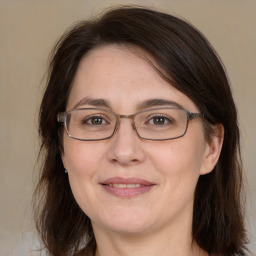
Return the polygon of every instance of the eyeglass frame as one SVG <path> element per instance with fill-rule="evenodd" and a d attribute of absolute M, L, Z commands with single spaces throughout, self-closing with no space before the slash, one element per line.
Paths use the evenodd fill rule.
<path fill-rule="evenodd" d="M 117 114 L 111 110 L 99 108 L 76 108 L 66 111 L 57 113 L 57 122 L 60 123 L 64 124 L 67 135 L 71 138 L 74 139 L 81 141 L 97 141 L 106 140 L 114 136 L 119 127 L 121 118 L 127 118 L 132 120 L 132 126 L 133 128 L 136 132 L 139 138 L 147 140 L 156 141 L 160 141 L 171 140 L 183 137 L 186 133 L 188 128 L 189 121 L 193 119 L 200 118 L 204 118 L 204 114 L 203 113 L 199 113 L 191 112 L 189 110 L 181 108 L 175 107 L 164 107 L 162 108 L 156 108 L 140 111 L 130 115 L 123 115 Z M 181 135 L 172 138 L 162 139 L 151 139 L 142 137 L 138 132 L 134 121 L 135 116 L 141 113 L 149 111 L 157 110 L 161 110 L 162 109 L 177 109 L 182 111 L 185 112 L 185 113 L 187 117 L 187 121 L 184 133 Z M 116 119 L 116 123 L 113 132 L 110 136 L 100 139 L 83 139 L 77 138 L 69 134 L 67 126 L 67 121 L 66 117 L 69 112 L 70 112 L 77 110 L 99 110 L 108 112 L 113 113 Z"/>

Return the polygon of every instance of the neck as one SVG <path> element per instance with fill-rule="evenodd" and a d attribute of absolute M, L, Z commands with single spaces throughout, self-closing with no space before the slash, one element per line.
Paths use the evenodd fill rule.
<path fill-rule="evenodd" d="M 173 228 L 168 227 L 154 232 L 149 233 L 137 234 L 128 234 L 117 232 L 110 232 L 103 229 L 94 228 L 94 231 L 97 244 L 97 248 L 95 256 L 135 256 L 133 255 L 146 256 L 164 255 L 168 256 L 170 255 L 181 256 L 208 256 L 209 254 L 203 250 L 193 241 L 191 233 L 192 228 L 189 224 L 189 222 L 185 222 L 182 228 L 173 227 Z"/>

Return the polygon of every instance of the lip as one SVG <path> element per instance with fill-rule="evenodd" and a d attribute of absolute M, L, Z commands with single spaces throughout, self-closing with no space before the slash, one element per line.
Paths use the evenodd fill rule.
<path fill-rule="evenodd" d="M 99 183 L 104 188 L 104 190 L 112 195 L 122 198 L 130 198 L 135 197 L 148 192 L 153 188 L 156 184 L 146 180 L 132 177 L 132 178 L 113 177 Z"/>

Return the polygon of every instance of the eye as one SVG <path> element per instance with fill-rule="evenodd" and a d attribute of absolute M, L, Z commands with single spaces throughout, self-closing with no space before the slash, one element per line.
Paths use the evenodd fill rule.
<path fill-rule="evenodd" d="M 161 126 L 169 124 L 173 123 L 172 122 L 170 119 L 164 116 L 155 116 L 151 118 L 148 123 L 151 125 L 156 125 Z"/>
<path fill-rule="evenodd" d="M 106 121 L 103 117 L 99 116 L 92 116 L 88 118 L 87 118 L 82 121 L 84 123 L 82 124 L 97 125 L 95 126 L 99 125 L 103 125 L 108 123 Z"/>

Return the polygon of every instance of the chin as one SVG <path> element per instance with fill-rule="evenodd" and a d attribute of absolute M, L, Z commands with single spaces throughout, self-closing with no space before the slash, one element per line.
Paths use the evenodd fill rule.
<path fill-rule="evenodd" d="M 108 226 L 110 227 L 108 228 L 114 232 L 119 233 L 124 235 L 128 235 L 141 234 L 146 233 L 149 229 L 150 231 L 149 225 L 144 225 L 144 223 L 133 223 L 129 222 L 131 223 L 118 223 L 115 225 Z"/>
<path fill-rule="evenodd" d="M 133 213 L 129 212 L 129 213 L 118 214 L 114 214 L 114 215 L 110 217 L 106 217 L 100 221 L 102 226 L 111 231 L 126 234 L 134 234 L 143 233 L 150 229 L 153 223 L 152 224 L 152 219 L 147 216 L 134 212 Z"/>

